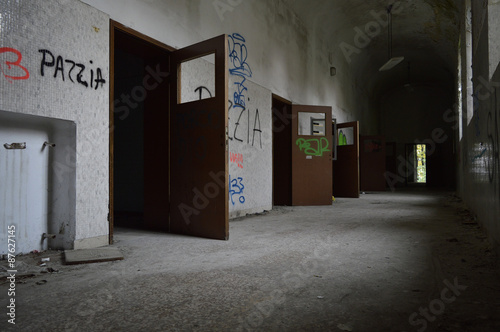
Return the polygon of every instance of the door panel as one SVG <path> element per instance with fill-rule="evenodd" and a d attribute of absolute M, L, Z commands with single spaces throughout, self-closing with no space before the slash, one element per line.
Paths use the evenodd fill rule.
<path fill-rule="evenodd" d="M 296 105 L 292 105 L 292 204 L 296 206 L 299 205 L 331 205 L 332 201 L 332 153 L 333 147 L 331 126 L 332 120 L 331 107 Z"/>
<path fill-rule="evenodd" d="M 385 191 L 386 182 L 385 179 L 384 174 L 386 170 L 386 153 L 385 136 L 361 136 L 360 167 L 360 187 L 362 191 Z"/>
<path fill-rule="evenodd" d="M 359 121 L 346 123 L 337 124 L 337 134 L 336 136 L 338 140 L 337 153 L 337 159 L 333 163 L 333 195 L 336 197 L 344 197 L 359 198 L 360 185 L 359 172 Z"/>
<path fill-rule="evenodd" d="M 170 94 L 171 114 L 170 118 L 171 144 L 170 164 L 171 168 L 171 199 L 170 232 L 217 239 L 228 239 L 228 197 L 227 140 L 226 136 L 227 126 L 227 99 L 228 77 L 227 54 L 227 35 L 223 35 L 173 52 L 171 56 L 171 69 L 170 73 L 172 80 Z M 180 70 L 182 63 L 211 53 L 215 54 L 215 97 L 183 103 L 181 99 Z"/>

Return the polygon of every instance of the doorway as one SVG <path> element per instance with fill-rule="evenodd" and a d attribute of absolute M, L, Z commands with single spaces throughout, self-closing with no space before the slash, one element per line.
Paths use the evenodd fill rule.
<path fill-rule="evenodd" d="M 427 148 L 426 144 L 406 144 L 406 152 L 407 168 L 406 181 L 408 185 L 425 185 L 427 182 Z"/>
<path fill-rule="evenodd" d="M 168 101 L 169 85 L 164 73 L 168 73 L 170 50 L 164 45 L 123 26 L 116 22 L 111 22 L 111 75 L 113 82 L 110 89 L 111 112 L 110 113 L 110 159 L 110 189 L 111 193 L 110 208 L 110 236 L 114 225 L 136 228 L 147 228 L 168 231 L 169 171 L 169 134 Z M 163 208 L 158 210 L 158 203 Z"/>
<path fill-rule="evenodd" d="M 228 57 L 227 50 L 227 36 L 223 35 L 176 50 L 111 20 L 110 71 L 110 192 L 109 234 L 111 244 L 114 225 L 170 232 L 216 239 L 227 239 L 229 235 L 228 217 L 227 126 Z M 205 98 L 186 99 L 184 92 L 193 90 L 195 96 L 200 95 L 188 82 L 197 83 L 195 79 L 204 80 L 207 73 L 189 70 L 193 62 L 198 66 L 206 67 L 214 78 L 214 93 Z M 203 60 L 207 54 L 213 54 L 213 64 Z"/>
<path fill-rule="evenodd" d="M 292 127 L 291 123 L 292 113 L 292 106 L 291 102 L 283 98 L 273 94 L 272 97 L 272 110 L 273 142 L 273 205 L 278 206 L 292 206 L 292 148 L 290 143 L 292 138 Z"/>

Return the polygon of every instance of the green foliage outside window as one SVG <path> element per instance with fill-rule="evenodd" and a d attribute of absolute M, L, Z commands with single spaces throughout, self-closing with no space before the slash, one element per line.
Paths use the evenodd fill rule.
<path fill-rule="evenodd" d="M 420 145 L 416 145 L 417 171 L 417 182 L 420 183 L 426 183 L 426 147 L 425 143 Z"/>

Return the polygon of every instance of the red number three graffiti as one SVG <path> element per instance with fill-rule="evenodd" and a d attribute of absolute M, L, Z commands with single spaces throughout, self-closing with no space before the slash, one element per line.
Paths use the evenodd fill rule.
<path fill-rule="evenodd" d="M 12 67 L 17 67 L 21 69 L 25 74 L 24 76 L 17 76 L 7 75 L 5 71 L 2 67 L 3 63 L 1 63 L 0 64 L 0 69 L 5 77 L 6 78 L 10 81 L 9 79 L 16 80 L 24 80 L 28 79 L 30 75 L 29 72 L 25 67 L 20 64 L 22 59 L 22 54 L 17 50 L 12 48 L 4 47 L 5 48 L 0 48 L 0 54 L 5 53 L 13 53 L 18 56 L 16 61 L 10 61 L 6 60 L 3 64 L 6 64 L 8 69 L 11 71 Z"/>

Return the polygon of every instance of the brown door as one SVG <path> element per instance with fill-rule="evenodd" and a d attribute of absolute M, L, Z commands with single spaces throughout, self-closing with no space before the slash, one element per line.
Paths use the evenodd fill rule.
<path fill-rule="evenodd" d="M 346 123 L 337 124 L 337 159 L 333 163 L 333 195 L 336 197 L 344 197 L 359 198 L 360 185 L 359 168 L 359 121 Z"/>
<path fill-rule="evenodd" d="M 384 174 L 386 170 L 386 153 L 385 136 L 361 136 L 360 141 L 361 141 L 360 152 L 360 185 L 361 191 L 385 191 L 386 182 L 385 179 Z"/>
<path fill-rule="evenodd" d="M 296 206 L 299 205 L 331 205 L 332 201 L 332 158 L 333 144 L 331 126 L 332 120 L 331 107 L 296 105 L 292 105 L 292 204 Z"/>
<path fill-rule="evenodd" d="M 216 239 L 228 239 L 228 180 L 227 157 L 227 106 L 228 94 L 227 35 L 223 35 L 176 51 L 171 54 L 171 69 L 172 81 L 170 93 L 171 114 L 170 121 L 171 141 L 170 158 L 171 172 L 170 176 L 171 182 L 170 192 L 171 200 L 170 230 L 172 232 Z M 215 92 L 212 96 L 206 99 L 183 102 L 181 89 L 182 69 L 189 62 L 210 54 L 214 56 L 215 66 L 214 82 Z"/>

